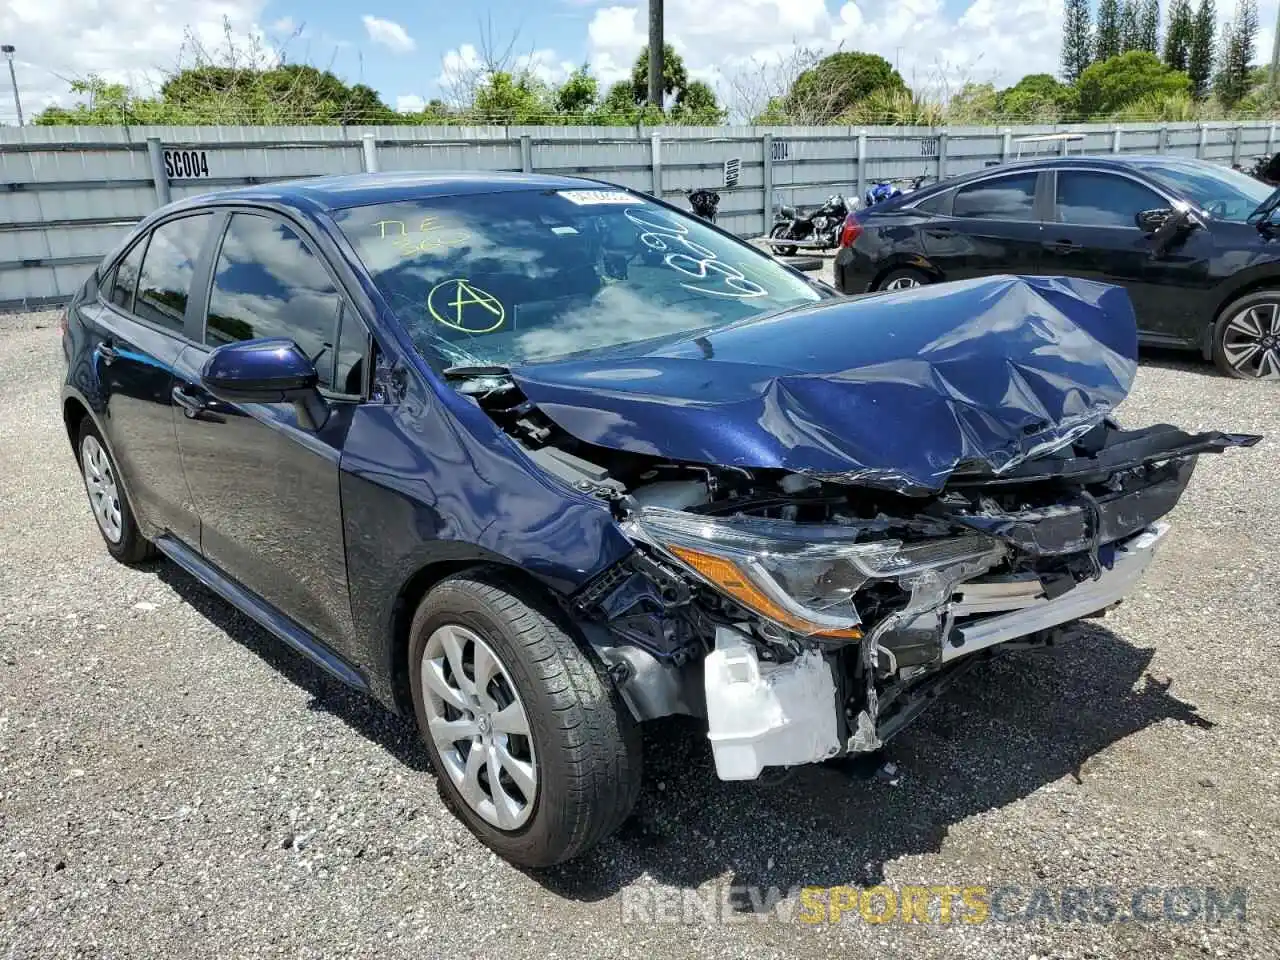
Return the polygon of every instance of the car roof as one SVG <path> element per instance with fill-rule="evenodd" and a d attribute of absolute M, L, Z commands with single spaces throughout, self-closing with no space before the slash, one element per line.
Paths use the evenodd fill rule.
<path fill-rule="evenodd" d="M 601 189 L 602 182 L 583 178 L 542 174 L 476 171 L 426 172 L 405 171 L 327 176 L 262 184 L 222 191 L 191 198 L 188 205 L 202 205 L 212 202 L 264 202 L 320 211 L 435 197 L 467 195 L 527 190 Z"/>

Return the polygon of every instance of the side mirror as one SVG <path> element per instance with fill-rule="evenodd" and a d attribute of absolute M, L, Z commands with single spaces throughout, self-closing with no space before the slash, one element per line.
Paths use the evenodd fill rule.
<path fill-rule="evenodd" d="M 1195 222 L 1187 210 L 1166 208 L 1139 213 L 1136 218 L 1144 231 L 1151 233 L 1151 242 L 1152 254 L 1157 257 L 1161 256 L 1196 226 Z"/>
<path fill-rule="evenodd" d="M 320 429 L 328 417 L 329 409 L 317 390 L 319 379 L 314 364 L 293 340 L 282 338 L 241 341 L 223 346 L 211 352 L 201 371 L 201 383 L 215 398 L 231 404 L 248 403 L 293 403 L 300 427 L 314 431 Z"/>

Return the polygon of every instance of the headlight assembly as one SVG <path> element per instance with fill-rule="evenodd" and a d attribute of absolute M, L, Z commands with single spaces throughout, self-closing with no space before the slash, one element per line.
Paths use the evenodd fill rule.
<path fill-rule="evenodd" d="M 1004 549 L 995 540 L 978 534 L 908 544 L 898 540 L 859 541 L 856 528 L 753 518 L 711 518 L 658 507 L 643 507 L 627 525 L 632 535 L 657 547 L 709 585 L 760 616 L 792 632 L 806 636 L 853 639 L 862 637 L 861 619 L 854 603 L 854 594 L 871 580 L 905 578 L 983 557 Z"/>

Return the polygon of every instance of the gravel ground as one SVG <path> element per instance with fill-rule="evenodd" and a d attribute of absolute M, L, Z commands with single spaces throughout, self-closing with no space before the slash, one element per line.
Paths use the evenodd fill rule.
<path fill-rule="evenodd" d="M 61 364 L 53 313 L 0 318 L 0 958 L 190 956 L 421 957 L 746 956 L 1078 957 L 1268 957 L 1280 952 L 1277 888 L 1280 592 L 1275 571 L 1280 539 L 1280 393 L 1273 387 L 1222 380 L 1201 364 L 1149 357 L 1121 417 L 1128 424 L 1161 420 L 1270 435 L 1258 448 L 1202 460 L 1164 551 L 1136 593 L 1115 612 L 1050 651 L 1016 654 L 980 668 L 889 748 L 893 779 L 811 767 L 774 786 L 719 783 L 697 731 L 675 722 L 649 730 L 646 787 L 636 815 L 621 834 L 581 861 L 541 875 L 521 872 L 496 859 L 445 811 L 413 729 L 301 661 L 166 561 L 135 571 L 110 560 L 92 522 L 56 409 Z M 644 923 L 661 891 L 883 883 L 1038 887 L 1247 886 L 1246 922 L 870 924 L 855 915 L 825 927 L 785 921 L 785 908 L 756 916 L 727 909 L 716 922 L 668 908 Z"/>

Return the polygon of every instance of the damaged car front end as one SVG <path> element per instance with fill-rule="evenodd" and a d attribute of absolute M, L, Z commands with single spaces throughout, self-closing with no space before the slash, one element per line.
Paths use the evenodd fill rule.
<path fill-rule="evenodd" d="M 1077 280 L 997 278 L 921 293 L 807 307 L 653 349 L 517 367 L 490 380 L 463 377 L 465 386 L 543 468 L 606 501 L 636 550 L 572 597 L 570 606 L 631 711 L 640 721 L 680 712 L 705 717 L 720 777 L 752 780 L 767 767 L 784 767 L 879 749 L 985 653 L 1050 642 L 1056 629 L 1119 604 L 1152 561 L 1200 454 L 1253 444 L 1258 438 L 1218 433 L 1189 434 L 1168 425 L 1123 431 L 1110 416 L 1135 374 L 1132 313 L 1123 291 Z M 768 357 L 744 372 L 745 357 Z M 870 340 L 877 328 L 897 335 Z"/>

